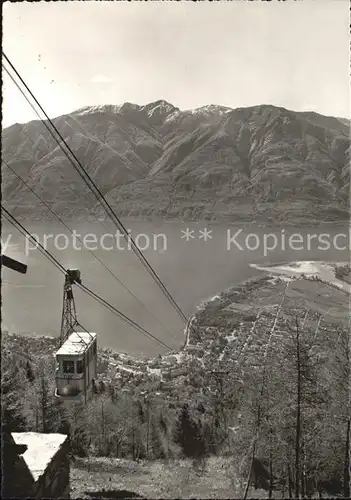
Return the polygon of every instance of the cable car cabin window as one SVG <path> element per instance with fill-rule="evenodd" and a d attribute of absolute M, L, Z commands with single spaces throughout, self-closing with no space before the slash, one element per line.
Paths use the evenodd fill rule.
<path fill-rule="evenodd" d="M 84 364 L 83 360 L 78 360 L 77 363 L 77 374 L 82 374 L 84 370 Z"/>
<path fill-rule="evenodd" d="M 68 360 L 64 360 L 63 363 L 63 372 L 66 373 L 74 373 L 74 361 Z"/>

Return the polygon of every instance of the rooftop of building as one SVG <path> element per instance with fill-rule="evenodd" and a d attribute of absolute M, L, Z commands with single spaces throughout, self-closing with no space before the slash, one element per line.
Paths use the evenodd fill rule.
<path fill-rule="evenodd" d="M 60 348 L 56 353 L 56 355 L 69 355 L 80 354 L 84 353 L 96 338 L 96 333 L 88 332 L 73 332 L 63 344 Z"/>

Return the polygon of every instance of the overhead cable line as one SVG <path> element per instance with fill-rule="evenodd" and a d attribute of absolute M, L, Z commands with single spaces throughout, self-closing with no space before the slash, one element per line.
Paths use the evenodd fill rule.
<path fill-rule="evenodd" d="M 142 302 L 116 275 L 92 250 L 88 249 L 88 250 L 93 256 L 105 269 L 141 306 L 145 311 L 147 311 L 154 320 L 159 323 L 159 325 L 169 333 L 171 333 L 158 319 Z M 38 195 L 20 175 L 16 173 L 12 167 L 4 160 L 2 161 L 6 166 L 27 188 L 30 192 L 36 196 L 39 200 L 50 212 L 73 236 L 74 232 L 70 228 L 56 212 Z M 79 242 L 83 245 L 82 239 L 76 236 Z"/>
<path fill-rule="evenodd" d="M 108 231 L 109 230 L 105 225 L 102 220 L 99 220 L 96 215 L 96 214 L 91 211 L 88 206 L 86 208 L 89 213 L 95 220 L 98 223 L 106 230 Z M 65 186 L 65 187 L 78 197 L 82 197 L 82 196 L 86 197 L 85 193 L 80 193 L 73 188 L 70 184 L 69 184 Z M 22 128 L 21 132 L 22 132 L 31 143 L 33 147 L 37 147 L 35 143 L 30 136 L 26 132 L 23 126 L 24 125 L 20 125 Z M 50 154 L 50 150 L 48 145 L 46 143 L 46 148 Z M 7 163 L 3 158 L 2 160 L 6 165 Z M 40 121 L 44 124 L 43 120 L 40 117 Z"/>
<path fill-rule="evenodd" d="M 5 217 L 16 229 L 27 237 L 33 242 L 37 245 L 38 250 L 45 255 L 58 270 L 66 275 L 66 270 L 58 260 L 47 250 L 28 232 L 10 212 L 1 204 L 1 212 Z"/>
<path fill-rule="evenodd" d="M 61 272 L 66 276 L 66 271 L 65 269 L 56 258 L 41 245 L 37 242 L 35 238 L 17 221 L 15 217 L 11 214 L 1 205 L 1 212 L 4 213 L 5 217 L 8 221 L 11 224 L 20 232 L 25 236 L 30 238 L 35 244 L 40 246 L 37 247 L 42 254 L 47 257 L 50 262 Z M 77 322 L 77 326 L 80 326 L 85 332 L 89 333 L 87 329 Z"/>
<path fill-rule="evenodd" d="M 4 58 L 46 118 L 53 129 L 74 159 L 75 162 L 68 156 L 62 145 L 57 139 L 54 134 L 44 121 L 40 118 L 54 139 L 61 148 L 75 169 L 91 190 L 100 204 L 101 204 L 111 219 L 131 244 L 132 249 L 149 273 L 154 279 L 165 296 L 174 307 L 185 322 L 187 322 L 187 318 L 164 284 L 134 241 L 121 221 L 105 198 L 96 184 L 92 179 L 74 153 L 68 145 L 52 121 L 48 116 L 25 82 L 7 56 L 3 53 Z M 40 116 L 35 108 L 8 70 L 3 66 L 6 72 L 10 77 L 37 115 Z"/>
<path fill-rule="evenodd" d="M 77 283 L 77 286 L 87 293 L 96 300 L 97 300 L 114 313 L 127 324 L 133 327 L 150 338 L 154 340 L 163 347 L 172 350 L 172 348 L 159 339 L 126 315 L 97 294 L 84 285 Z M 6 219 L 24 235 L 34 241 L 39 251 L 41 251 L 58 270 L 66 275 L 66 270 L 62 264 L 46 249 L 18 222 L 16 218 L 1 205 L 1 210 L 4 214 Z"/>
<path fill-rule="evenodd" d="M 110 310 L 114 312 L 120 316 L 124 320 L 128 322 L 129 324 L 154 340 L 162 346 L 169 350 L 172 350 L 172 348 L 166 344 L 157 337 L 152 334 L 127 316 L 98 295 L 86 286 L 82 284 L 78 284 L 76 285 L 89 295 L 97 300 Z"/>

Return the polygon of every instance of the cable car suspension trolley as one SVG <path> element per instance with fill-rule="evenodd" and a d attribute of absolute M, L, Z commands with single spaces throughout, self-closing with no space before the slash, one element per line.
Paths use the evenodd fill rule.
<path fill-rule="evenodd" d="M 79 270 L 73 269 L 75 270 L 67 270 L 65 278 L 63 300 L 62 318 L 61 322 L 60 339 L 60 348 L 67 339 L 71 333 L 75 331 L 76 328 L 79 324 L 77 318 L 75 303 L 72 287 L 73 284 L 77 283 L 81 284 L 81 274 Z"/>

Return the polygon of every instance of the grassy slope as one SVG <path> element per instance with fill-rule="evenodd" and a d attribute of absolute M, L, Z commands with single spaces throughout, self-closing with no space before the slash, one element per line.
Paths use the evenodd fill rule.
<path fill-rule="evenodd" d="M 136 463 L 131 461 L 101 458 L 92 458 L 88 460 L 77 460 L 71 468 L 71 498 L 105 497 L 110 498 L 129 498 L 121 492 L 132 492 L 145 498 L 241 498 L 245 485 L 235 479 L 233 464 L 233 459 L 227 458 L 210 458 L 203 470 L 197 468 L 188 460 L 180 460 L 145 462 Z M 248 498 L 264 498 L 268 495 L 262 490 L 252 490 Z"/>

